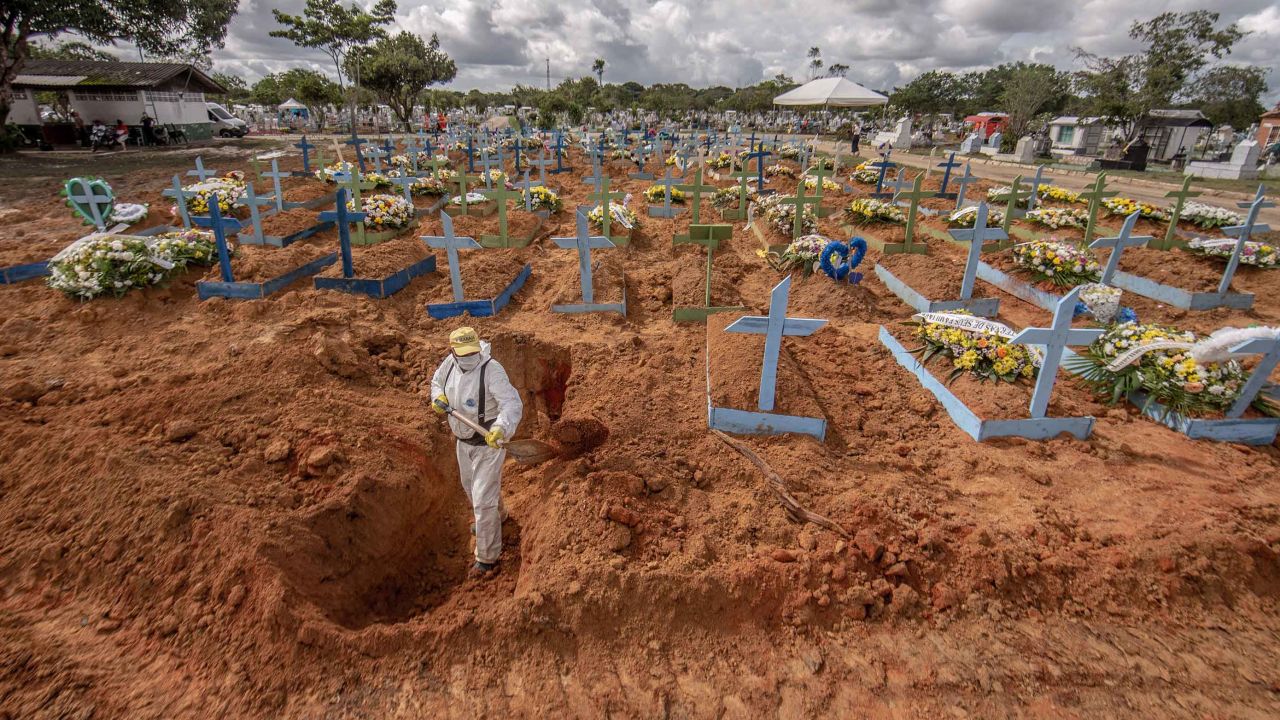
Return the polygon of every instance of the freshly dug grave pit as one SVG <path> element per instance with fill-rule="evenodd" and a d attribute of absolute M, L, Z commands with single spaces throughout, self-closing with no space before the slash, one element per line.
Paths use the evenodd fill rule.
<path fill-rule="evenodd" d="M 402 622 L 441 603 L 465 578 L 470 562 L 468 508 L 457 479 L 456 461 L 450 444 L 440 443 L 434 449 L 388 447 L 389 462 L 376 479 L 371 474 L 358 478 L 343 495 L 285 526 L 261 550 L 267 561 L 281 572 L 287 591 L 299 601 L 314 607 L 328 620 L 346 629 L 359 629 L 370 625 Z"/>

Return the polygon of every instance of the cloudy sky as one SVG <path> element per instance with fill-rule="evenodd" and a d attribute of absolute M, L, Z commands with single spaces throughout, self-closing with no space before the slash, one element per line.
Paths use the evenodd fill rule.
<path fill-rule="evenodd" d="M 807 48 L 819 45 L 825 62 L 849 65 L 848 78 L 873 88 L 890 89 L 929 69 L 967 70 L 1018 60 L 1048 62 L 1066 70 L 1073 67 L 1072 46 L 1103 54 L 1121 54 L 1135 49 L 1126 32 L 1133 19 L 1146 19 L 1164 11 L 1212 8 L 1251 33 L 1228 59 L 1270 68 L 1268 104 L 1280 99 L 1280 5 L 1273 0 L 1164 1 L 1158 0 L 845 0 L 796 1 L 724 0 L 491 0 L 400 0 L 397 26 L 424 35 L 439 33 L 443 49 L 458 61 L 459 73 L 452 88 L 505 89 L 516 83 L 544 85 L 548 57 L 553 85 L 565 77 L 588 74 L 594 57 L 606 59 L 605 82 L 685 82 L 691 85 L 749 85 L 781 72 L 803 80 L 807 75 Z M 231 23 L 226 48 L 213 54 L 215 68 L 255 80 L 263 74 L 306 65 L 334 74 L 326 56 L 268 36 L 276 26 L 271 8 L 299 14 L 306 0 L 241 0 L 239 13 Z"/>

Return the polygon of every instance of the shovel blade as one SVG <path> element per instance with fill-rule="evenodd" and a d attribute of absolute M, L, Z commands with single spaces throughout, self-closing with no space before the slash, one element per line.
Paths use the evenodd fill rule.
<path fill-rule="evenodd" d="M 510 458 L 521 464 L 537 464 L 556 457 L 558 452 L 551 446 L 541 441 L 530 439 L 524 439 L 507 442 L 504 446 Z"/>

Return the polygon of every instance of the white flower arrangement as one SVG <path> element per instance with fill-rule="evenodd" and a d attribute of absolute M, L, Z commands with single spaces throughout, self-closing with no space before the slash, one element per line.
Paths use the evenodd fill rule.
<path fill-rule="evenodd" d="M 1102 204 L 1112 215 L 1127 216 L 1137 211 L 1140 218 L 1163 222 L 1169 221 L 1169 215 L 1161 209 L 1149 204 L 1122 197 L 1115 197 L 1102 200 Z"/>
<path fill-rule="evenodd" d="M 209 211 L 208 199 L 216 193 L 220 212 L 225 214 L 237 207 L 243 207 L 242 198 L 247 191 L 247 185 L 240 179 L 230 175 L 222 177 L 207 179 L 183 188 L 184 197 L 188 213 L 196 215 L 207 215 Z"/>
<path fill-rule="evenodd" d="M 822 186 L 823 192 L 842 192 L 844 188 L 834 181 L 825 176 L 822 181 Z M 803 179 L 806 189 L 812 190 L 817 188 L 817 177 L 812 175 L 805 175 Z"/>
<path fill-rule="evenodd" d="M 212 234 L 204 231 L 182 231 L 165 233 L 149 238 L 129 236 L 91 235 L 74 243 L 56 255 L 49 263 L 50 276 L 47 285 L 74 297 L 86 300 L 108 293 L 118 297 L 133 289 L 157 284 L 183 270 L 188 264 L 211 265 L 218 255 Z"/>
<path fill-rule="evenodd" d="M 1188 201 L 1184 205 L 1178 220 L 1193 224 L 1205 230 L 1242 224 L 1243 220 L 1239 214 L 1225 209 L 1194 201 Z"/>
<path fill-rule="evenodd" d="M 466 201 L 468 205 L 477 204 L 482 204 L 488 201 L 489 198 L 477 192 L 469 192 L 466 193 Z M 449 205 L 461 206 L 463 201 L 461 194 L 450 198 Z"/>
<path fill-rule="evenodd" d="M 952 213 L 948 219 L 948 224 L 955 227 L 973 228 L 976 221 L 978 206 L 967 206 Z M 1000 225 L 1005 221 L 1003 211 L 993 208 L 988 208 L 987 226 L 992 227 Z"/>
<path fill-rule="evenodd" d="M 638 215 L 623 204 L 615 203 L 610 203 L 611 224 L 618 224 L 628 230 L 634 229 L 638 222 Z M 587 215 L 588 219 L 593 225 L 598 227 L 602 226 L 603 212 L 601 205 L 596 205 Z"/>
<path fill-rule="evenodd" d="M 355 167 L 351 162 L 339 161 L 315 170 L 313 173 L 317 179 L 330 183 L 337 183 L 337 175 L 343 175 L 351 173 Z"/>
<path fill-rule="evenodd" d="M 1042 206 L 1028 212 L 1025 217 L 1028 221 L 1055 229 L 1067 227 L 1082 228 L 1086 227 L 1088 220 L 1087 212 L 1074 208 L 1058 208 Z"/>
<path fill-rule="evenodd" d="M 364 222 L 367 227 L 375 230 L 404 228 L 411 224 L 415 213 L 414 207 L 405 200 L 403 196 L 386 194 L 375 194 L 362 199 L 362 211 L 366 216 Z M 349 210 L 356 211 L 354 199 L 350 199 L 347 204 Z"/>
<path fill-rule="evenodd" d="M 1240 257 L 1240 264 L 1267 269 L 1280 268 L 1280 254 L 1275 246 L 1269 243 L 1249 240 L 1244 243 Z M 1219 259 L 1229 259 L 1234 252 L 1236 240 L 1232 238 L 1195 238 L 1186 245 L 1189 252 Z"/>
<path fill-rule="evenodd" d="M 1100 266 L 1088 251 L 1083 251 L 1070 244 L 1050 239 L 1045 241 L 1033 241 L 1016 245 L 1011 249 L 1015 265 L 1028 271 L 1039 280 L 1046 280 L 1057 286 L 1070 288 L 1081 284 L 1098 282 L 1100 275 Z"/>
<path fill-rule="evenodd" d="M 131 203 L 116 203 L 114 207 L 108 222 L 114 224 L 125 224 L 129 225 L 137 223 L 146 218 L 149 211 L 149 206 L 145 204 Z"/>
<path fill-rule="evenodd" d="M 781 203 L 780 201 L 794 196 L 775 194 L 753 198 L 753 204 L 761 209 L 766 220 L 773 225 L 782 233 L 788 235 L 794 232 L 795 205 Z M 811 205 L 805 205 L 801 229 L 803 233 L 808 234 L 815 233 L 817 229 L 817 217 Z"/>

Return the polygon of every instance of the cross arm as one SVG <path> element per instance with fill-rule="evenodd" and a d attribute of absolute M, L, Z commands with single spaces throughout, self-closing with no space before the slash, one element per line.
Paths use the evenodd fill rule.
<path fill-rule="evenodd" d="M 810 335 L 827 324 L 827 320 L 800 318 L 787 318 L 783 326 L 783 336 L 805 336 Z M 725 332 L 756 334 L 765 334 L 768 328 L 769 320 L 768 316 L 743 316 L 725 328 Z"/>

